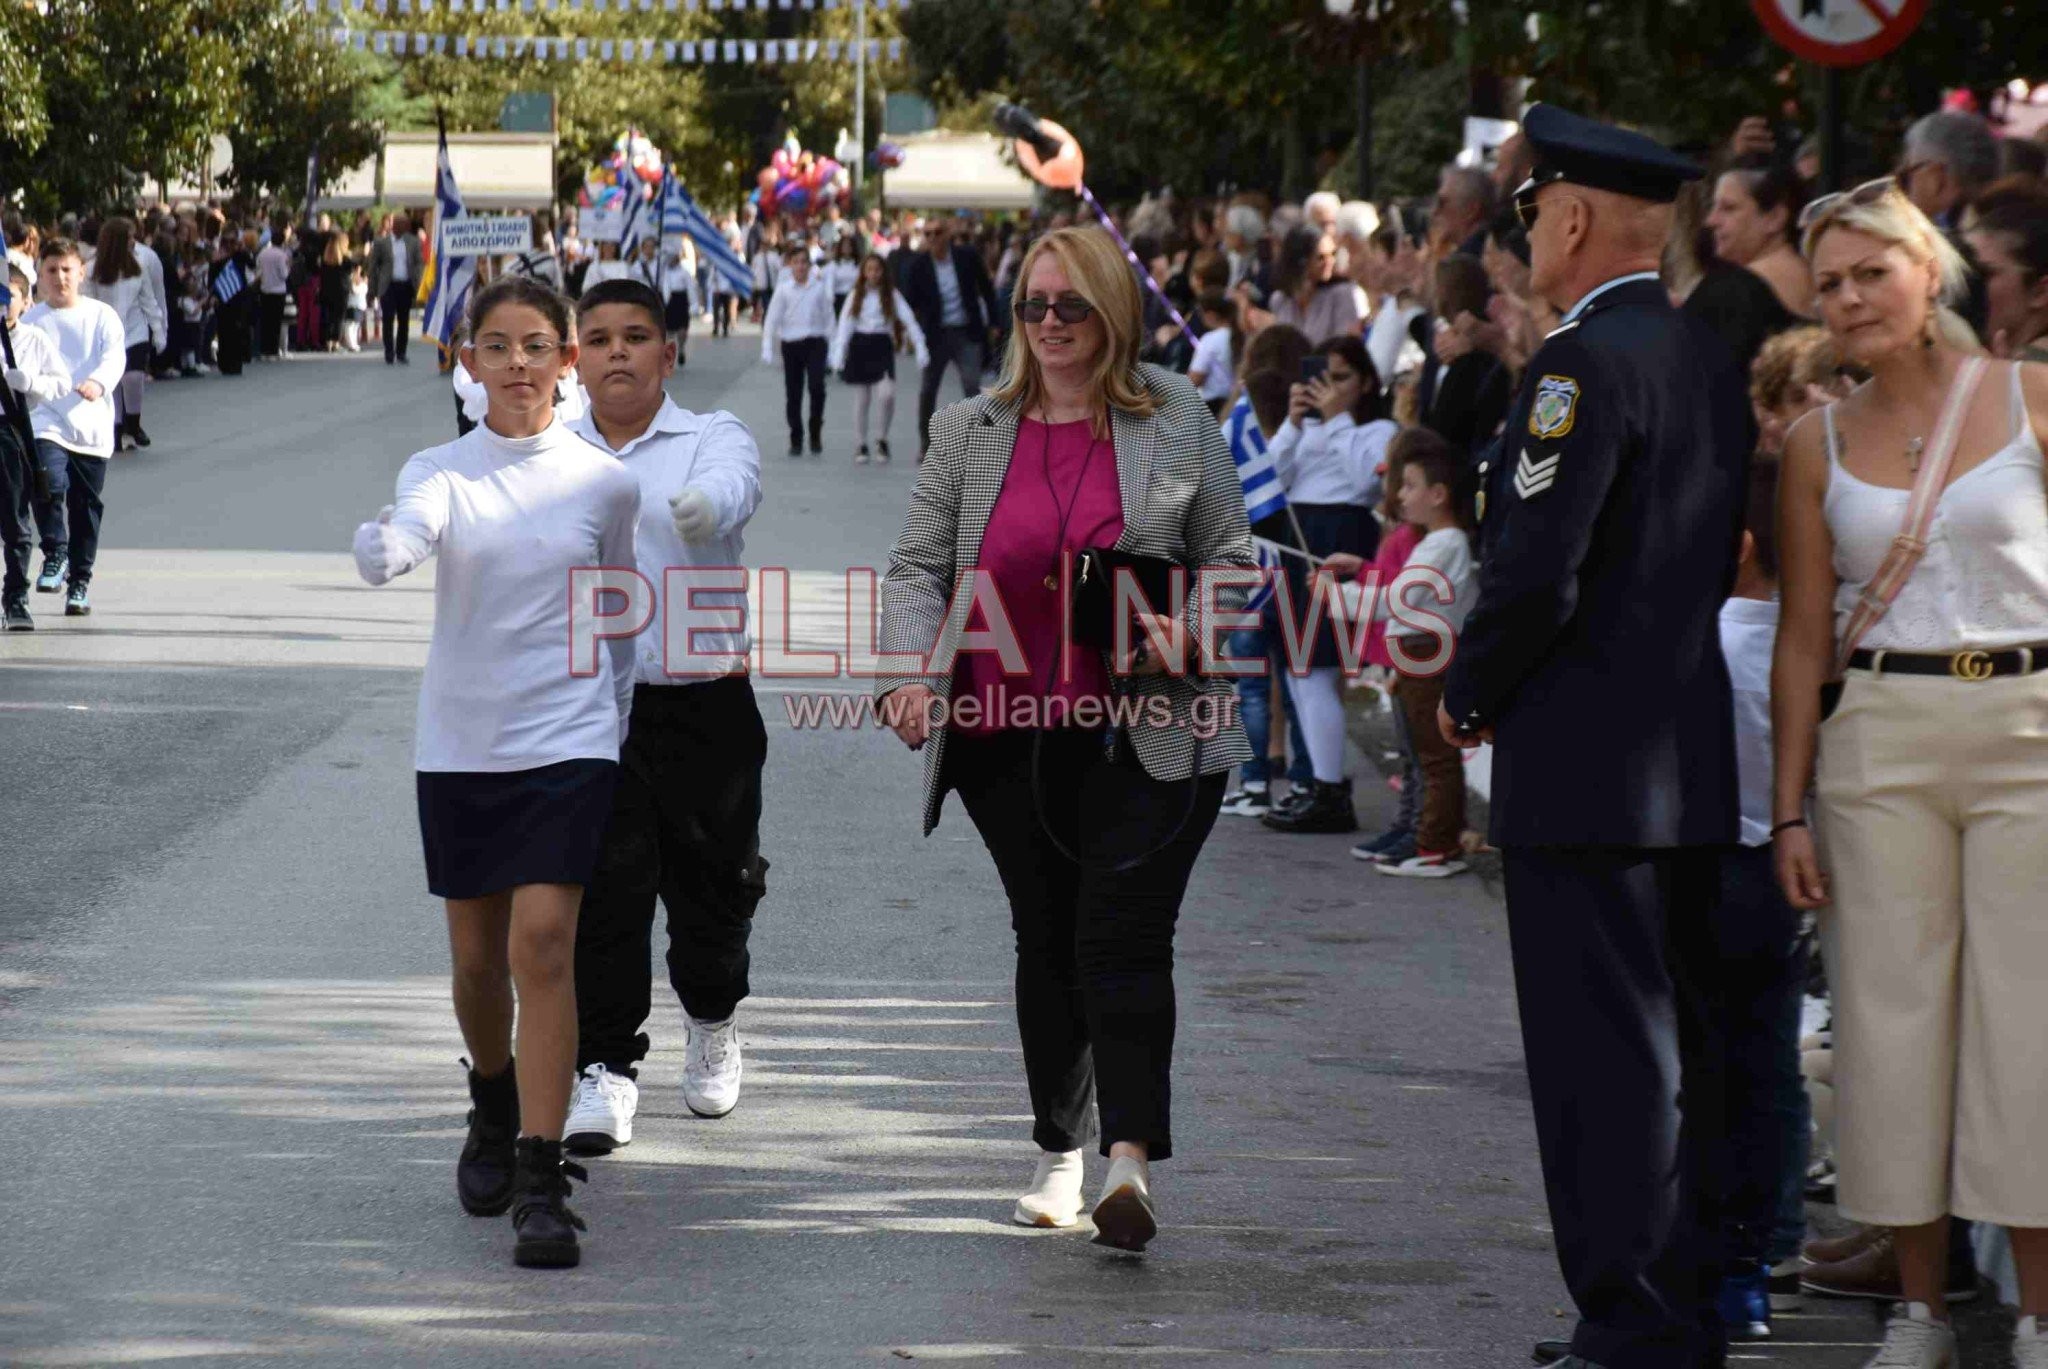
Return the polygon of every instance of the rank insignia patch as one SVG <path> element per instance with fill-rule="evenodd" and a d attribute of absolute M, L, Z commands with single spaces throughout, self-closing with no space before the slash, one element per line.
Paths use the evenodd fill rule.
<path fill-rule="evenodd" d="M 1539 381 L 1537 392 L 1531 407 L 1528 428 L 1531 435 L 1539 439 L 1555 439 L 1567 435 L 1573 427 L 1580 390 L 1577 381 L 1568 377 L 1545 374 Z"/>

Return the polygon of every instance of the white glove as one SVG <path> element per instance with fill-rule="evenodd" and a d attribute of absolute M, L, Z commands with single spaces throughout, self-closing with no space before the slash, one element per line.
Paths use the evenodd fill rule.
<path fill-rule="evenodd" d="M 9 388 L 21 393 L 27 393 L 30 383 L 30 378 L 26 372 L 18 368 L 10 367 L 5 370 L 5 381 Z"/>
<path fill-rule="evenodd" d="M 669 500 L 673 523 L 678 535 L 687 543 L 708 540 L 717 531 L 717 519 L 709 497 L 702 491 L 694 487 L 687 487 Z"/>
<path fill-rule="evenodd" d="M 376 521 L 362 523 L 355 532 L 352 549 L 359 573 L 368 584 L 380 585 L 390 581 L 398 572 L 402 558 L 402 550 L 397 533 L 388 525 L 395 506 L 387 505 L 380 512 Z"/>

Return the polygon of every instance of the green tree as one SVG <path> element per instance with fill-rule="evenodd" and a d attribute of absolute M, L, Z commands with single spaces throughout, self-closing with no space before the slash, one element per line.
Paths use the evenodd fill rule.
<path fill-rule="evenodd" d="M 40 148 L 49 130 L 42 76 L 35 55 L 41 48 L 42 15 L 28 5 L 0 5 L 0 174 L 6 174 L 11 190 L 25 178 L 19 173 Z"/>
<path fill-rule="evenodd" d="M 239 73 L 240 100 L 226 131 L 233 148 L 233 165 L 227 179 L 231 188 L 253 198 L 269 194 L 294 204 L 303 198 L 308 158 L 317 151 L 320 188 L 331 186 L 352 168 L 376 154 L 381 138 L 375 98 L 382 67 L 366 55 L 339 46 L 300 11 L 283 9 L 272 0 L 218 0 L 222 29 L 245 59 Z"/>

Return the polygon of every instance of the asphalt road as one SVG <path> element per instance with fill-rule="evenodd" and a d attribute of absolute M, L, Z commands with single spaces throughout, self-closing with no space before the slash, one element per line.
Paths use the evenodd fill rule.
<path fill-rule="evenodd" d="M 465 1218 L 451 1191 L 464 1099 L 440 911 L 424 889 L 409 776 L 413 701 L 431 605 L 423 582 L 371 592 L 354 581 L 345 547 L 409 453 L 453 433 L 449 391 L 418 352 L 402 371 L 364 357 L 300 360 L 152 388 L 145 419 L 157 445 L 115 464 L 92 618 L 42 617 L 42 632 L 0 641 L 0 1112 L 7 1140 L 0 1170 L 0 1353 L 9 1363 L 714 1364 L 836 1365 L 901 1359 L 1076 1364 L 1168 1357 L 1231 1364 L 1521 1365 L 1531 1339 L 1567 1329 L 1534 1156 L 1498 896 L 1472 877 L 1422 885 L 1371 877 L 1336 837 L 1287 837 L 1226 817 L 1199 865 L 1180 925 L 1177 1158 L 1155 1172 L 1165 1231 L 1142 1262 L 1109 1256 L 1075 1234 L 1022 1232 L 1005 1219 L 1034 1162 L 1009 997 L 1008 919 L 992 865 L 956 805 L 930 840 L 917 837 L 917 763 L 884 734 L 793 730 L 771 691 L 764 850 L 774 864 L 754 939 L 757 996 L 741 1010 L 749 1071 L 742 1106 L 723 1122 L 691 1119 L 679 1100 L 679 1009 L 659 1001 L 636 1142 L 594 1166 L 576 1204 L 591 1224 L 583 1267 L 567 1274 L 515 1270 L 507 1222 Z M 826 458 L 783 456 L 780 382 L 747 336 L 697 343 L 675 392 L 690 407 L 731 407 L 764 438 L 767 501 L 748 534 L 749 562 L 797 571 L 799 638 L 836 620 L 831 586 L 842 567 L 881 565 L 914 476 L 914 376 L 906 370 L 891 468 L 852 467 L 847 397 L 834 387 Z M 1786 1318 L 1765 1362 L 1827 1369 L 1861 1363 L 1874 1328 L 1859 1312 Z M 1368 824 L 1386 816 L 1385 791 L 1363 785 Z"/>

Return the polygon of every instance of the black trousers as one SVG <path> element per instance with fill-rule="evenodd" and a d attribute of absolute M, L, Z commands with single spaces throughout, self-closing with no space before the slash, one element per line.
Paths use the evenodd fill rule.
<path fill-rule="evenodd" d="M 6 425 L 0 429 L 0 553 L 4 553 L 4 582 L 0 582 L 0 604 L 23 598 L 28 590 L 28 573 L 37 535 L 34 519 L 34 494 L 37 469 L 34 454 L 24 449 L 13 423 L 0 419 Z"/>
<path fill-rule="evenodd" d="M 104 511 L 102 494 L 109 462 L 107 458 L 81 455 L 44 438 L 36 442 L 37 458 L 46 476 L 48 495 L 35 509 L 44 556 L 69 556 L 69 580 L 75 587 L 90 584 Z"/>
<path fill-rule="evenodd" d="M 1043 1151 L 1069 1151 L 1099 1138 L 1104 1155 L 1112 1142 L 1145 1142 L 1152 1161 L 1172 1156 L 1170 1067 L 1176 1024 L 1173 955 L 1174 929 L 1191 871 L 1218 814 L 1226 776 L 1221 772 L 1201 777 L 1188 812 L 1189 783 L 1153 780 L 1123 746 L 1117 760 L 1105 760 L 1099 733 L 1051 730 L 1044 737 L 1039 779 L 1043 813 L 1062 844 L 1086 864 L 1075 864 L 1049 840 L 1033 806 L 1032 732 L 1019 730 L 949 737 L 945 782 L 958 791 L 997 866 L 1010 906 L 1016 947 L 1015 1002 L 1034 1120 L 1033 1139 Z M 1164 842 L 1163 847 L 1128 871 L 1112 872 L 1108 866 Z"/>
<path fill-rule="evenodd" d="M 956 326 L 936 328 L 927 336 L 930 361 L 920 374 L 918 417 L 921 453 L 928 446 L 930 420 L 937 407 L 937 397 L 949 365 L 956 370 L 965 398 L 972 398 L 980 392 L 986 349 L 984 334 L 977 328 Z"/>
<path fill-rule="evenodd" d="M 629 734 L 622 750 L 619 780 L 595 875 L 584 891 L 578 925 L 575 964 L 579 1027 L 578 1069 L 594 1062 L 634 1077 L 651 1044 L 643 1028 L 651 1012 L 651 935 L 657 897 L 667 913 L 669 979 L 687 1014 L 701 1021 L 723 1021 L 749 993 L 749 934 L 769 863 L 758 852 L 766 732 L 747 676 L 684 685 L 636 687 Z"/>
<path fill-rule="evenodd" d="M 1608 1369 L 1695 1369 L 1722 1364 L 1726 1345 L 1714 1302 L 1725 1265 L 1719 1238 L 1724 1142 L 1721 1050 L 1706 989 L 1716 963 L 1713 932 L 1718 876 L 1716 849 L 1510 848 L 1504 851 L 1505 890 L 1526 1059 L 1546 1190 L 1560 1265 L 1580 1314 L 1572 1351 Z"/>
<path fill-rule="evenodd" d="M 1809 1147 L 1810 1118 L 1799 1056 L 1799 1025 L 1810 956 L 1801 913 L 1787 902 L 1775 877 L 1771 846 L 1723 848 L 1719 862 L 1719 903 L 1712 921 L 1716 964 L 1705 985 L 1725 1051 L 1727 1163 L 1721 1216 L 1725 1252 L 1731 1261 L 1755 1263 L 1768 1258 L 1788 1183 L 1803 1183 Z"/>
<path fill-rule="evenodd" d="M 283 293 L 260 293 L 258 301 L 258 316 L 260 355 L 267 357 L 275 357 L 281 354 L 284 318 L 287 296 Z"/>
<path fill-rule="evenodd" d="M 411 313 L 415 291 L 415 283 L 409 280 L 388 283 L 379 301 L 382 315 L 385 354 L 387 361 L 406 359 Z"/>
<path fill-rule="evenodd" d="M 828 340 L 820 336 L 781 343 L 785 385 L 786 417 L 793 448 L 802 444 L 805 433 L 802 417 L 802 399 L 807 386 L 810 400 L 809 438 L 813 446 L 821 444 Z"/>

